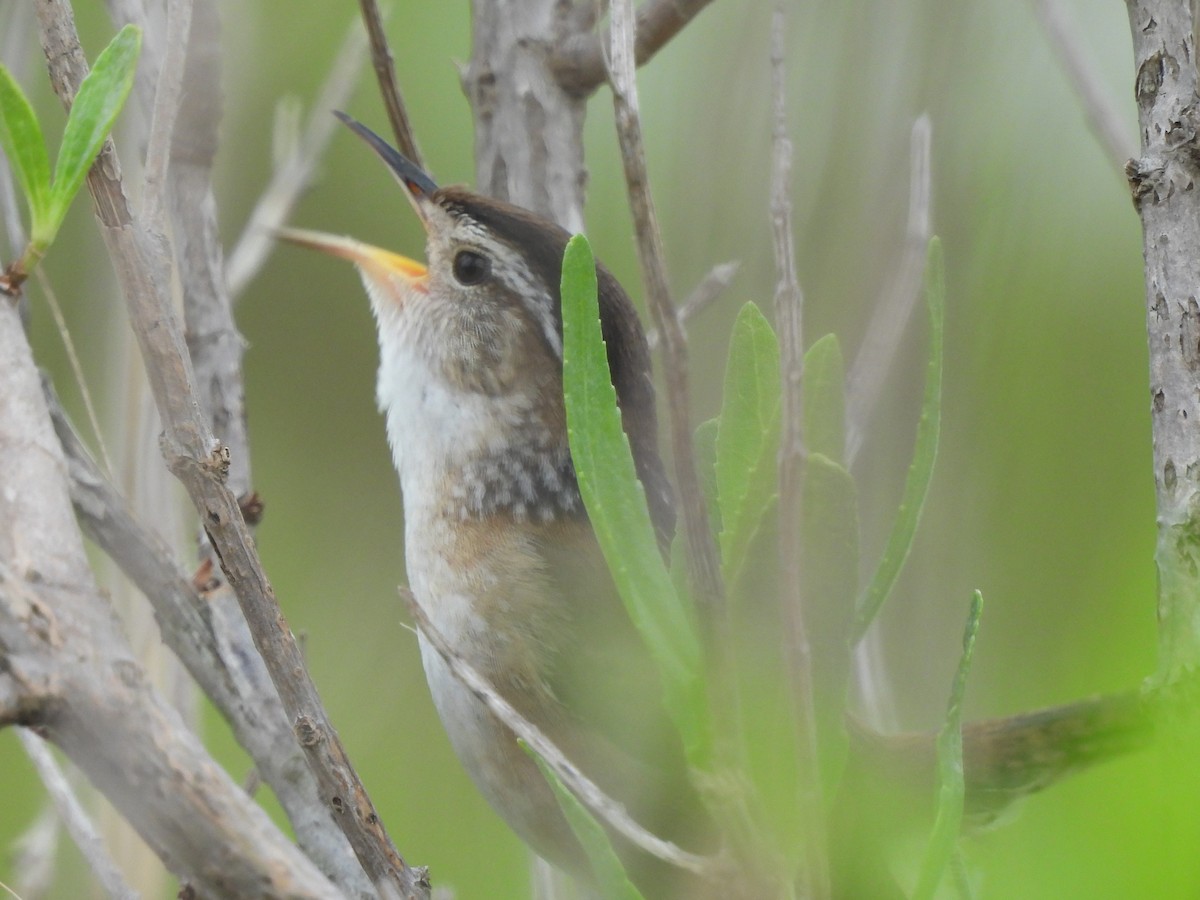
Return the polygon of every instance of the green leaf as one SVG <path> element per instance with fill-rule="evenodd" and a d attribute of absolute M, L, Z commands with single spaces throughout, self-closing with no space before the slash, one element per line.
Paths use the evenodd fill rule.
<path fill-rule="evenodd" d="M 804 355 L 803 409 L 805 445 L 810 453 L 818 453 L 838 463 L 844 461 L 845 429 L 844 416 L 845 400 L 843 356 L 836 336 L 829 333 L 814 343 Z"/>
<path fill-rule="evenodd" d="M 777 488 L 775 482 L 780 423 L 780 370 L 778 341 L 770 324 L 752 302 L 742 306 L 734 326 L 725 377 L 723 403 L 717 439 L 715 471 L 721 523 L 720 544 L 725 584 L 733 584 L 745 562 L 746 553 L 768 505 Z"/>
<path fill-rule="evenodd" d="M 612 847 L 608 834 L 592 814 L 562 782 L 558 776 L 539 754 L 522 741 L 521 747 L 532 756 L 555 795 L 559 805 L 573 832 L 586 852 L 602 896 L 614 900 L 642 900 L 642 895 L 629 879 L 621 861 Z"/>
<path fill-rule="evenodd" d="M 937 741 L 939 780 L 936 818 L 912 900 L 931 900 L 953 857 L 961 827 L 965 793 L 962 738 L 962 707 L 983 605 L 982 593 L 976 589 L 973 595 L 963 640 L 963 648 L 953 684 L 946 717 Z"/>
<path fill-rule="evenodd" d="M 913 459 L 907 474 L 901 502 L 883 554 L 870 584 L 859 602 L 854 637 L 856 641 L 862 638 L 889 595 L 911 548 L 932 477 L 939 439 L 943 359 L 943 341 L 945 290 L 944 265 L 940 240 L 935 236 L 929 243 L 926 270 L 926 298 L 930 328 L 929 357 L 927 364 L 925 388 Z"/>
<path fill-rule="evenodd" d="M 136 26 L 126 25 L 100 54 L 91 70 L 81 84 L 69 114 L 56 164 L 49 205 L 52 233 L 56 233 L 72 200 L 81 187 L 132 87 L 143 34 Z"/>
<path fill-rule="evenodd" d="M 658 549 L 656 537 L 617 406 L 599 319 L 595 262 L 586 239 L 578 234 L 568 243 L 563 261 L 562 278 L 564 391 L 569 442 L 580 490 L 592 525 L 624 606 L 653 658 L 663 683 L 664 706 L 679 732 L 690 764 L 706 769 L 711 761 L 712 739 L 699 639 L 690 611 L 676 592 Z"/>
<path fill-rule="evenodd" d="M 844 723 L 845 700 L 850 668 L 850 632 L 853 622 L 857 583 L 859 540 L 856 485 L 852 477 L 840 464 L 820 454 L 810 453 L 805 464 L 803 479 L 802 570 L 805 623 L 813 670 L 813 698 L 816 711 L 822 774 L 829 796 L 840 773 L 846 746 Z"/>
<path fill-rule="evenodd" d="M 0 147 L 9 161 L 12 170 L 29 206 L 31 218 L 31 240 L 41 240 L 44 236 L 44 223 L 47 218 L 47 199 L 50 189 L 50 171 L 49 160 L 41 128 L 29 101 L 7 68 L 0 66 Z"/>

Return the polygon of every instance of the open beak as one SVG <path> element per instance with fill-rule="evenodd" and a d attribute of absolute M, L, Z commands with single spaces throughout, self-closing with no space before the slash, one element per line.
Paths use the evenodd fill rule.
<path fill-rule="evenodd" d="M 296 245 L 313 249 L 353 262 L 365 272 L 385 283 L 393 277 L 399 276 L 414 286 L 423 289 L 427 270 L 425 265 L 409 258 L 348 237 L 307 230 L 284 228 L 277 231 L 279 237 Z"/>
<path fill-rule="evenodd" d="M 406 196 L 424 225 L 427 224 L 426 207 L 431 201 L 432 196 L 437 190 L 437 185 L 426 173 L 372 130 L 343 112 L 335 110 L 333 114 L 363 140 L 382 160 L 402 187 Z"/>
<path fill-rule="evenodd" d="M 407 257 L 346 237 L 305 230 L 285 228 L 278 230 L 277 236 L 297 245 L 321 251 L 354 262 L 366 273 L 384 282 L 397 275 L 421 290 L 425 289 L 426 266 Z M 432 195 L 437 189 L 436 183 L 416 165 L 392 147 L 372 130 L 341 111 L 334 111 L 335 115 L 370 146 L 383 161 L 400 184 L 423 225 L 428 226 L 427 206 L 432 203 Z"/>

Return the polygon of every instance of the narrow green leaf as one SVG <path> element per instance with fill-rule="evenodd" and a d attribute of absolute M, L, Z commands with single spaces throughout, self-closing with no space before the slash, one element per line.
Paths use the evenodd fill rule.
<path fill-rule="evenodd" d="M 854 641 L 862 638 L 889 595 L 909 553 L 931 481 L 939 440 L 943 359 L 943 341 L 945 290 L 944 265 L 940 240 L 935 236 L 929 243 L 926 270 L 926 298 L 930 330 L 929 349 L 925 388 L 913 459 L 907 474 L 901 502 L 883 554 L 870 584 L 859 602 Z"/>
<path fill-rule="evenodd" d="M 9 161 L 11 169 L 28 203 L 31 219 L 31 239 L 39 240 L 43 237 L 44 223 L 47 217 L 47 199 L 50 189 L 50 171 L 49 160 L 41 128 L 29 101 L 7 68 L 0 66 L 0 147 Z"/>
<path fill-rule="evenodd" d="M 963 648 L 952 687 L 946 718 L 937 740 L 939 783 L 937 794 L 937 810 L 934 824 L 912 900 L 931 900 L 952 860 L 961 827 L 965 792 L 962 739 L 962 706 L 983 606 L 982 594 L 977 589 L 973 594 L 963 640 Z"/>
<path fill-rule="evenodd" d="M 806 459 L 803 477 L 802 570 L 805 621 L 812 665 L 814 703 L 816 711 L 822 774 L 829 795 L 840 773 L 847 745 L 844 724 L 845 701 L 850 669 L 850 633 L 854 618 L 854 605 L 858 587 L 859 530 L 856 486 L 852 477 L 841 465 L 820 454 L 810 453 Z"/>
<path fill-rule="evenodd" d="M 809 452 L 821 454 L 840 464 L 844 459 L 845 436 L 844 410 L 845 406 L 844 361 L 837 337 L 833 334 L 827 334 L 814 343 L 805 354 L 803 366 L 803 394 L 804 442 Z"/>
<path fill-rule="evenodd" d="M 569 442 L 580 490 L 592 525 L 627 612 L 649 650 L 663 682 L 664 705 L 680 734 L 690 764 L 705 769 L 711 761 L 712 736 L 703 675 L 699 638 L 689 610 L 676 592 L 658 549 L 656 537 L 617 406 L 599 319 L 595 262 L 586 239 L 578 234 L 567 244 L 562 273 L 564 390 Z"/>
<path fill-rule="evenodd" d="M 136 26 L 126 25 L 100 54 L 91 70 L 81 84 L 69 114 L 56 164 L 50 199 L 50 217 L 55 233 L 99 152 L 132 87 L 143 34 Z"/>
<path fill-rule="evenodd" d="M 753 303 L 745 303 L 734 325 L 725 377 L 723 402 L 717 439 L 715 471 L 721 523 L 720 540 L 723 574 L 726 584 L 733 584 L 745 562 L 747 550 L 776 489 L 775 480 L 780 424 L 780 370 L 778 341 L 770 324 Z"/>
<path fill-rule="evenodd" d="M 612 847 L 608 834 L 592 814 L 562 782 L 554 771 L 539 754 L 522 741 L 521 747 L 532 756 L 555 795 L 559 805 L 573 832 L 586 852 L 602 896 L 614 900 L 643 900 L 642 895 L 629 879 L 622 863 Z"/>

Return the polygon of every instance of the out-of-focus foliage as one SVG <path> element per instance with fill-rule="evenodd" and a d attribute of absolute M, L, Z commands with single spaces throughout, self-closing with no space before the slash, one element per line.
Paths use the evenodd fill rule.
<path fill-rule="evenodd" d="M 934 226 L 945 242 L 948 286 L 942 428 L 937 471 L 909 560 L 879 621 L 902 727 L 937 730 L 961 648 L 961 600 L 978 586 L 988 598 L 988 617 L 977 645 L 964 717 L 999 715 L 1134 685 L 1154 668 L 1154 524 L 1139 229 L 1121 174 L 1105 160 L 1026 4 L 919 1 L 885 4 L 853 0 L 820 8 L 790 5 L 788 108 L 794 142 L 798 269 L 806 294 L 806 335 L 837 334 L 847 362 L 854 357 L 869 310 L 896 272 L 906 216 L 909 128 L 927 110 L 933 126 Z M 282 248 L 237 310 L 251 348 L 245 359 L 256 485 L 269 509 L 257 537 L 290 623 L 307 634 L 307 654 L 336 724 L 401 849 L 464 900 L 523 895 L 528 879 L 523 850 L 462 774 L 435 717 L 395 587 L 403 578 L 399 492 L 374 400 L 375 336 L 366 301 L 350 269 Z M 735 287 L 690 329 L 696 422 L 718 414 L 723 361 L 737 310 L 751 299 L 769 316 L 774 286 L 768 215 L 770 5 L 718 0 L 639 76 L 650 165 L 675 291 L 682 296 L 716 261 L 743 261 Z M 1194 848 L 1173 843 L 1171 788 L 1148 753 L 1100 767 L 1027 801 L 1008 824 L 964 843 L 980 896 L 1026 900 L 1195 896 L 1200 884 Z M 355 6 L 224 3 L 226 121 L 218 163 L 222 229 L 233 241 L 270 172 L 272 111 L 283 95 L 313 96 Z M 439 182 L 472 182 L 470 118 L 454 65 L 470 54 L 468 5 L 398 0 L 388 30 L 423 150 Z M 918 315 L 856 466 L 864 564 L 873 565 L 884 545 L 912 452 L 927 350 Z M 421 229 L 386 174 L 343 135 L 293 221 L 420 255 Z M 95 390 L 103 395 L 124 340 L 89 210 L 77 203 L 43 266 L 59 292 Z M 606 91 L 589 106 L 589 234 L 593 247 L 637 300 L 640 294 Z M 1125 12 L 1074 0 L 1068 5 L 1087 49 L 1134 133 L 1133 73 Z M 11 733 L 0 732 L 0 845 L 7 846 L 38 807 L 40 793 Z M 71 402 L 78 402 L 50 316 L 34 294 L 31 321 L 39 355 Z M 45 123 L 55 105 L 37 58 L 17 74 Z M 98 49 L 112 32 L 100 4 L 77 5 L 87 47 Z M 350 110 L 380 128 L 385 120 L 368 74 Z M 236 774 L 246 766 L 218 721 L 209 718 L 211 741 Z M 898 854 L 915 879 L 927 834 Z M 0 880 L 12 872 L 0 854 Z"/>

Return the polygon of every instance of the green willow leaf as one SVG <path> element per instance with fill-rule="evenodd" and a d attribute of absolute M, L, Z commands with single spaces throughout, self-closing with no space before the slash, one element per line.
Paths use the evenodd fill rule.
<path fill-rule="evenodd" d="M 68 207 L 79 190 L 89 169 L 100 151 L 132 87 L 142 40 L 141 29 L 127 24 L 100 54 L 91 70 L 81 84 L 69 114 L 56 164 L 49 205 L 53 232 L 57 232 Z"/>
<path fill-rule="evenodd" d="M 679 732 L 690 764 L 703 770 L 711 763 L 712 739 L 699 639 L 691 613 L 674 589 L 670 575 L 659 552 L 656 537 L 617 405 L 599 319 L 595 262 L 586 239 L 578 234 L 567 244 L 562 271 L 563 354 L 564 388 L 569 444 L 582 497 L 601 548 L 627 612 L 653 658 L 663 684 L 665 708 Z"/>
<path fill-rule="evenodd" d="M 963 648 L 952 687 L 946 718 L 937 740 L 937 751 L 939 779 L 936 816 L 926 853 L 923 859 L 913 900 L 931 900 L 951 863 L 955 851 L 963 817 L 965 791 L 962 737 L 962 706 L 984 602 L 981 592 L 976 590 L 973 595 L 963 640 Z"/>
<path fill-rule="evenodd" d="M 860 640 L 888 597 L 910 551 L 932 477 L 939 439 L 943 362 L 943 341 L 945 294 L 944 260 L 939 239 L 935 236 L 929 243 L 926 268 L 926 299 L 930 330 L 929 350 L 925 388 L 913 459 L 907 474 L 901 502 L 882 556 L 871 582 L 859 603 L 854 639 Z"/>
<path fill-rule="evenodd" d="M 50 190 L 50 164 L 42 132 L 35 114 L 27 98 L 7 68 L 0 66 L 0 146 L 8 160 L 15 178 L 26 198 L 31 215 L 31 239 L 42 240 L 47 216 L 47 200 Z"/>
<path fill-rule="evenodd" d="M 723 574 L 726 584 L 734 584 L 746 559 L 747 551 L 776 490 L 776 465 L 780 428 L 780 379 L 779 346 L 774 330 L 755 304 L 745 303 L 734 325 L 725 377 L 723 400 L 716 443 L 715 475 L 721 522 L 720 541 Z"/>
<path fill-rule="evenodd" d="M 631 882 L 604 829 L 592 814 L 562 782 L 558 776 L 538 753 L 521 741 L 522 748 L 532 756 L 555 795 L 559 805 L 573 832 L 586 852 L 602 896 L 614 900 L 643 900 L 642 895 Z"/>

